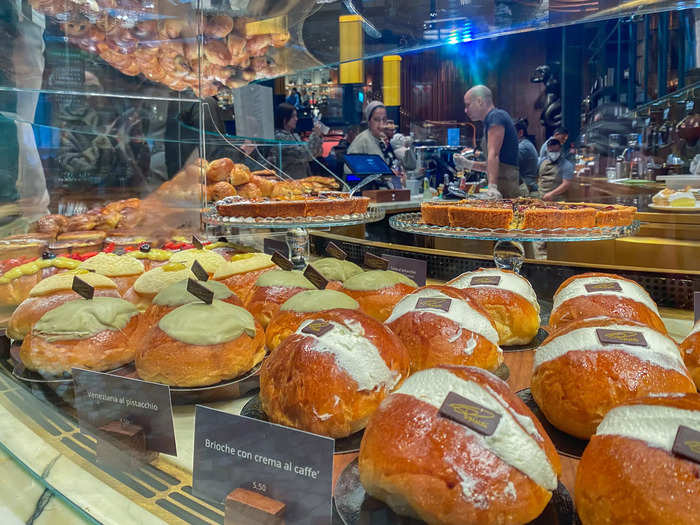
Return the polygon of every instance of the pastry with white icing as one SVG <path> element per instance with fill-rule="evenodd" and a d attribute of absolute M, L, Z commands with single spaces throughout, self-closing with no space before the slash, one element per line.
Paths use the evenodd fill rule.
<path fill-rule="evenodd" d="M 597 273 L 585 273 L 568 279 L 561 284 L 554 296 L 553 307 L 549 323 L 550 327 L 556 330 L 571 322 L 600 317 L 619 318 L 639 322 L 663 333 L 667 333 L 665 326 L 660 318 L 657 305 L 643 287 L 631 280 L 613 274 Z"/>
<path fill-rule="evenodd" d="M 353 276 L 344 281 L 337 289 L 342 292 L 347 294 L 358 302 L 362 311 L 380 322 L 384 322 L 389 316 L 393 308 L 400 299 L 417 288 L 417 284 L 411 279 L 400 273 L 389 270 L 370 270 Z"/>
<path fill-rule="evenodd" d="M 285 339 L 269 356 L 263 364 L 260 374 L 260 396 L 263 410 L 272 422 L 336 438 L 346 437 L 364 428 L 369 418 L 384 398 L 402 383 L 409 373 L 409 360 L 407 352 L 398 338 L 384 325 L 361 312 L 348 309 L 333 309 L 312 314 L 304 320 L 294 334 Z"/>
<path fill-rule="evenodd" d="M 700 321 L 696 322 L 688 337 L 680 344 L 681 355 L 697 387 L 700 389 Z"/>
<path fill-rule="evenodd" d="M 493 322 L 499 335 L 499 345 L 517 345 L 530 343 L 537 333 L 540 326 L 540 307 L 534 290 L 528 280 L 512 271 L 493 268 L 482 268 L 478 270 L 465 273 L 448 282 L 448 285 L 462 290 L 464 295 L 476 302 L 479 306 L 485 310 Z"/>
<path fill-rule="evenodd" d="M 446 525 L 507 523 L 526 524 L 538 517 L 550 500 L 552 491 L 556 489 L 561 468 L 558 455 L 538 420 L 504 382 L 488 372 L 472 367 L 442 366 L 420 371 L 409 377 L 400 388 L 384 400 L 366 428 L 359 455 L 360 480 L 368 494 L 387 503 L 397 514 L 420 519 L 428 523 Z M 475 423 L 497 420 L 489 435 L 445 416 L 440 410 L 444 403 Z M 449 394 L 462 397 L 445 402 Z"/>
<path fill-rule="evenodd" d="M 601 420 L 610 409 L 620 404 L 652 394 L 695 392 L 695 386 L 683 362 L 677 345 L 671 338 L 642 324 L 618 319 L 596 319 L 571 323 L 551 336 L 535 351 L 534 370 L 531 385 L 532 395 L 546 417 L 554 426 L 567 433 L 585 439 L 594 434 Z"/>
<path fill-rule="evenodd" d="M 498 343 L 499 337 L 493 322 L 481 308 L 471 300 L 463 296 L 459 290 L 446 286 L 428 286 L 417 290 L 400 300 L 385 323 L 399 338 L 407 349 L 411 359 L 411 373 L 444 364 L 475 366 L 493 371 L 503 362 L 503 355 Z"/>
<path fill-rule="evenodd" d="M 586 448 L 578 466 L 574 492 L 576 508 L 583 525 L 625 523 L 667 525 L 697 525 L 700 519 L 700 394 L 692 393 L 681 395 L 667 395 L 642 398 L 616 407 L 608 412 Z M 685 454 L 694 451 L 694 459 Z"/>

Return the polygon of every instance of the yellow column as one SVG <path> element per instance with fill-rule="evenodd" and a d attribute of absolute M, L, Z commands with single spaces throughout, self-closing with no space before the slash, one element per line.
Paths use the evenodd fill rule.
<path fill-rule="evenodd" d="M 401 106 L 401 57 L 397 55 L 388 55 L 383 57 L 383 101 L 386 106 Z"/>
<path fill-rule="evenodd" d="M 363 57 L 363 39 L 362 18 L 357 15 L 345 15 L 339 17 L 340 57 L 340 82 L 343 84 L 356 84 L 364 82 L 364 68 L 362 60 L 355 60 Z"/>

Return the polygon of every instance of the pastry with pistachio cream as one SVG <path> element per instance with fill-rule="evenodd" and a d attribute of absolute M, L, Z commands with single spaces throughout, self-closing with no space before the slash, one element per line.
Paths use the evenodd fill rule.
<path fill-rule="evenodd" d="M 72 259 L 61 257 L 55 257 L 52 253 L 46 252 L 41 258 L 12 268 L 0 276 L 0 306 L 14 306 L 19 304 L 28 297 L 31 289 L 43 279 L 60 272 L 77 268 L 80 263 Z"/>
<path fill-rule="evenodd" d="M 314 290 L 315 286 L 299 271 L 272 270 L 259 276 L 249 295 L 245 305 L 258 322 L 265 328 L 274 314 L 278 312 L 281 305 L 288 299 L 305 290 Z"/>
<path fill-rule="evenodd" d="M 389 270 L 371 270 L 356 275 L 343 282 L 339 290 L 353 298 L 359 303 L 361 310 L 379 321 L 383 322 L 389 317 L 394 307 L 403 297 L 416 289 L 417 285 L 413 280 L 397 272 Z"/>
<path fill-rule="evenodd" d="M 246 251 L 244 247 L 238 244 L 229 242 L 223 238 L 204 246 L 204 249 L 212 251 L 224 257 L 227 261 L 231 259 L 234 255 L 239 254 Z"/>
<path fill-rule="evenodd" d="M 133 285 L 124 295 L 125 299 L 135 304 L 139 309 L 143 311 L 150 305 L 153 298 L 162 290 L 174 283 L 191 278 L 196 279 L 195 274 L 187 267 L 184 264 L 171 261 L 164 265 L 151 269 L 143 274 L 135 281 Z"/>
<path fill-rule="evenodd" d="M 216 299 L 210 304 L 197 301 L 177 307 L 162 317 L 149 333 L 144 343 L 137 346 L 135 362 L 139 378 L 180 387 L 190 387 L 210 385 L 245 374 L 261 362 L 265 354 L 264 331 L 249 312 L 238 306 Z"/>
<path fill-rule="evenodd" d="M 231 260 L 221 265 L 214 274 L 213 279 L 224 283 L 245 303 L 252 288 L 260 275 L 271 270 L 275 270 L 278 267 L 271 261 L 271 256 L 264 253 L 255 252 L 251 253 L 241 254 L 232 256 Z"/>
<path fill-rule="evenodd" d="M 153 297 L 151 303 L 139 319 L 137 328 L 132 335 L 136 345 L 143 344 L 148 333 L 160 320 L 166 314 L 180 306 L 199 301 L 196 296 L 187 291 L 188 278 L 170 284 L 164 288 Z M 214 293 L 214 299 L 223 301 L 238 306 L 244 306 L 239 298 L 222 283 L 214 281 L 199 281 L 200 284 Z"/>
<path fill-rule="evenodd" d="M 359 303 L 348 295 L 338 291 L 326 289 L 324 290 L 307 290 L 297 293 L 282 304 L 279 310 L 271 319 L 266 329 L 266 341 L 267 347 L 271 351 L 278 347 L 284 340 L 295 332 L 304 320 L 317 313 L 336 309 L 359 310 Z"/>
<path fill-rule="evenodd" d="M 170 261 L 172 254 L 172 252 L 166 250 L 153 248 L 148 244 L 142 244 L 138 250 L 132 251 L 127 253 L 128 256 L 138 259 L 144 264 L 145 272 L 159 266 L 163 265 Z"/>
<path fill-rule="evenodd" d="M 29 293 L 29 297 L 20 303 L 14 311 L 8 323 L 7 335 L 16 340 L 22 340 L 31 329 L 34 324 L 47 312 L 66 302 L 79 299 L 80 295 L 72 290 L 73 279 L 76 275 L 82 280 L 94 288 L 94 296 L 99 297 L 120 297 L 115 283 L 108 277 L 85 270 L 77 269 L 51 276 L 41 281 L 33 287 Z"/>
<path fill-rule="evenodd" d="M 132 361 L 134 357 L 134 349 L 129 343 L 131 334 L 135 327 L 138 310 L 134 305 L 120 298 L 108 297 L 96 297 L 90 300 L 78 299 L 67 302 L 45 313 L 34 325 L 23 341 L 20 351 L 20 358 L 25 366 L 42 374 L 57 375 L 71 371 L 74 367 L 100 371 L 112 369 Z"/>
<path fill-rule="evenodd" d="M 118 255 L 111 253 L 100 252 L 96 255 L 82 262 L 79 267 L 85 269 L 90 270 L 108 277 L 112 279 L 116 284 L 120 294 L 124 295 L 134 283 L 144 272 L 144 264 L 139 260 L 126 255 Z"/>
<path fill-rule="evenodd" d="M 209 275 L 210 277 L 213 276 L 219 266 L 226 262 L 225 258 L 214 251 L 203 249 L 198 249 L 195 248 L 173 253 L 170 260 L 172 262 L 185 264 L 188 268 L 191 267 L 195 260 L 200 264 Z"/>
<path fill-rule="evenodd" d="M 331 257 L 327 257 L 312 262 L 309 264 L 329 281 L 327 288 L 334 289 L 338 289 L 343 282 L 350 278 L 363 272 L 361 267 L 347 260 L 342 260 Z"/>

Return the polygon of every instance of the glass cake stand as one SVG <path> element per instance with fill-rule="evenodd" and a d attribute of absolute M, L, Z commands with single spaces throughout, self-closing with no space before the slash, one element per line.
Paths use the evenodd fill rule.
<path fill-rule="evenodd" d="M 297 270 L 306 266 L 305 260 L 308 256 L 308 229 L 317 229 L 364 224 L 382 220 L 385 215 L 385 210 L 371 205 L 365 213 L 335 216 L 303 217 L 262 217 L 258 218 L 246 217 L 232 217 L 219 215 L 213 205 L 206 208 L 202 215 L 202 220 L 205 225 L 223 228 L 233 234 L 238 233 L 231 230 L 262 229 L 286 230 L 286 241 L 289 251 L 290 258 Z"/>
<path fill-rule="evenodd" d="M 636 220 L 628 226 L 583 228 L 527 229 L 514 230 L 500 229 L 469 228 L 429 225 L 421 222 L 422 217 L 420 212 L 398 214 L 391 217 L 388 222 L 392 228 L 403 232 L 429 236 L 460 239 L 496 241 L 494 248 L 494 262 L 498 268 L 507 269 L 519 272 L 523 262 L 524 256 L 523 242 L 570 242 L 607 240 L 634 235 L 639 231 L 640 223 Z"/>

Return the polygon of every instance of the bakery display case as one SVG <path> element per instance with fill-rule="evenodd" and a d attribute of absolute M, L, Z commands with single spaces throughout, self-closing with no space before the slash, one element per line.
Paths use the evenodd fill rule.
<path fill-rule="evenodd" d="M 567 202 L 546 203 L 533 196 L 516 201 L 434 199 L 443 180 L 432 164 L 449 164 L 457 144 L 476 146 L 480 125 L 462 123 L 462 83 L 500 79 L 499 93 L 508 93 L 511 69 L 526 78 L 528 104 L 536 86 L 549 110 L 556 87 L 550 72 L 515 67 L 507 51 L 529 42 L 531 49 L 559 46 L 546 60 L 563 65 L 564 97 L 584 93 L 569 77 L 576 64 L 566 40 L 590 32 L 617 34 L 618 58 L 644 40 L 628 28 L 650 25 L 654 50 L 664 49 L 681 65 L 692 47 L 667 41 L 661 20 L 695 46 L 694 11 L 677 2 L 317 1 L 12 0 L 0 7 L 0 27 L 8 45 L 0 69 L 0 468 L 13 493 L 0 498 L 8 522 L 249 524 L 254 523 L 520 523 L 563 524 L 638 521 L 696 523 L 700 424 L 700 331 L 692 312 L 700 275 L 695 197 L 674 175 L 694 170 L 697 89 L 691 68 L 667 67 L 671 80 L 644 76 L 644 104 L 613 111 L 630 133 L 603 126 L 607 113 L 590 102 L 573 109 L 560 101 L 568 125 L 573 111 L 583 137 L 571 152 L 577 172 Z M 272 123 L 272 108 L 286 98 L 285 79 L 327 98 L 315 114 L 325 123 L 355 126 L 363 103 L 383 96 L 401 132 L 419 131 L 424 163 L 411 174 L 424 190 L 407 201 L 375 202 L 325 161 L 329 144 L 314 144 L 313 128 L 283 140 Z M 629 66 L 603 79 L 601 100 L 623 90 L 618 81 L 636 74 Z M 647 87 L 665 82 L 676 90 L 667 96 Z M 400 68 L 398 87 L 387 82 L 390 68 Z M 311 449 L 297 444 L 312 435 L 321 439 Z M 324 487 L 317 493 L 298 483 L 301 479 Z M 678 493 L 671 506 L 660 497 Z"/>

